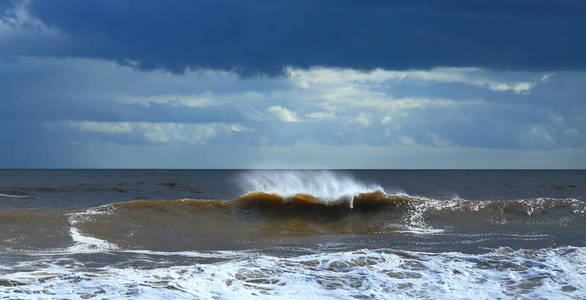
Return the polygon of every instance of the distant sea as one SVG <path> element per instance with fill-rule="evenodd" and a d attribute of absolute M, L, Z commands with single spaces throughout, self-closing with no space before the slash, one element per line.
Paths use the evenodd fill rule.
<path fill-rule="evenodd" d="M 0 170 L 0 299 L 295 299 L 586 299 L 586 171 L 582 170 Z"/>

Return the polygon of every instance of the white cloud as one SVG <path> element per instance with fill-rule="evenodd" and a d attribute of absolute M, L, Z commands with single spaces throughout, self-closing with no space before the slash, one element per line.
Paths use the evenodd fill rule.
<path fill-rule="evenodd" d="M 182 75 L 165 75 L 159 72 L 135 72 L 128 66 L 122 67 L 113 63 L 79 59 L 63 60 L 59 59 L 23 58 L 19 64 L 0 64 L 0 71 L 8 80 L 11 73 L 27 68 L 40 76 L 34 92 L 26 90 L 18 93 L 20 99 L 38 99 L 36 107 L 43 107 L 49 102 L 78 111 L 84 111 L 84 116 L 95 111 L 95 119 L 162 121 L 164 123 L 146 122 L 70 122 L 67 130 L 61 127 L 63 139 L 85 143 L 92 139 L 112 141 L 121 144 L 200 144 L 204 143 L 254 148 L 258 145 L 284 145 L 306 141 L 329 145 L 416 145 L 420 147 L 447 147 L 468 146 L 514 148 L 551 148 L 564 146 L 583 147 L 583 133 L 563 133 L 566 128 L 582 128 L 585 118 L 580 118 L 573 112 L 557 108 L 534 90 L 533 81 L 551 77 L 542 73 L 499 72 L 470 68 L 435 69 L 428 71 L 395 71 L 377 70 L 370 72 L 334 69 L 308 70 L 292 70 L 295 76 L 258 79 L 241 79 L 214 73 L 201 74 L 189 71 Z M 562 88 L 557 83 L 563 83 L 569 75 L 561 71 L 556 77 L 556 85 L 543 84 L 543 89 Z M 559 100 L 570 103 L 582 92 L 573 92 Z M 482 90 L 473 84 L 442 84 L 461 80 L 484 85 Z M 49 110 L 52 120 L 64 117 Z M 515 96 L 533 90 L 533 97 Z M 153 106 L 147 110 L 127 103 Z M 190 107 L 215 106 L 209 109 L 184 109 Z M 290 126 L 292 122 L 307 122 L 301 126 Z M 533 124 L 543 129 L 528 130 Z M 103 80 L 99 87 L 90 83 Z M 452 134 L 461 128 L 462 134 Z M 207 123 L 189 124 L 185 121 Z M 305 81 L 305 89 L 298 85 Z M 509 94 L 504 97 L 499 91 Z"/>
<path fill-rule="evenodd" d="M 295 112 L 289 110 L 283 107 L 279 106 L 271 106 L 267 108 L 267 111 L 272 114 L 280 120 L 280 121 L 285 122 L 299 122 L 301 121 Z"/>
<path fill-rule="evenodd" d="M 484 83 L 478 83 L 480 84 L 484 84 L 488 86 L 490 90 L 497 91 L 513 91 L 518 94 L 525 93 L 531 90 L 535 85 L 534 83 L 530 82 L 503 83 L 486 82 Z"/>
<path fill-rule="evenodd" d="M 360 125 L 364 127 L 369 127 L 372 125 L 373 121 L 373 115 L 370 113 L 369 113 L 362 112 L 352 119 L 352 123 L 354 123 Z"/>
<path fill-rule="evenodd" d="M 35 46 L 40 47 L 51 47 L 52 43 L 57 48 L 62 43 L 70 38 L 53 27 L 47 26 L 42 22 L 30 15 L 27 9 L 28 0 L 17 1 L 16 6 L 9 11 L 0 21 L 0 40 L 5 48 L 9 49 L 9 46 L 24 47 L 25 51 Z"/>
<path fill-rule="evenodd" d="M 237 101 L 242 102 L 248 102 L 263 101 L 267 99 L 267 95 L 265 94 L 253 91 L 244 91 L 237 93 L 228 93 L 218 94 L 210 92 L 195 94 L 164 94 L 144 96 L 128 95 L 121 95 L 117 97 L 118 101 L 122 103 L 137 104 L 148 106 L 152 104 L 170 104 L 174 106 L 202 107 L 226 104 L 233 103 Z"/>
<path fill-rule="evenodd" d="M 166 123 L 144 122 L 106 122 L 84 121 L 66 121 L 68 122 L 51 123 L 46 125 L 51 129 L 55 130 L 61 127 L 64 127 L 83 132 L 119 135 L 132 135 L 140 137 L 152 143 L 157 143 L 161 144 L 174 143 L 202 144 L 209 139 L 216 136 L 221 133 L 240 132 L 248 131 L 249 129 L 243 126 L 236 124 L 208 123 L 197 124 L 191 123 Z"/>
<path fill-rule="evenodd" d="M 205 94 L 195 95 L 180 95 L 178 94 L 142 96 L 130 95 L 124 95 L 119 97 L 118 100 L 123 103 L 135 104 L 139 104 L 143 105 L 148 106 L 154 103 L 158 104 L 167 103 L 176 106 L 180 105 L 190 107 L 202 107 L 216 105 L 220 105 L 221 103 L 215 99 L 210 93 Z"/>
<path fill-rule="evenodd" d="M 382 124 L 389 124 L 393 122 L 393 118 L 390 116 L 385 116 L 381 121 Z"/>
<path fill-rule="evenodd" d="M 350 111 L 359 108 L 369 108 L 395 115 L 400 114 L 405 111 L 415 109 L 420 109 L 432 106 L 445 106 L 458 104 L 458 102 L 450 99 L 430 98 L 395 98 L 388 94 L 383 92 L 370 89 L 366 86 L 342 86 L 321 90 L 322 94 L 317 98 L 319 105 L 329 111 L 335 112 L 338 111 Z"/>
<path fill-rule="evenodd" d="M 376 70 L 368 72 L 344 69 L 337 69 L 315 68 L 307 70 L 293 69 L 288 69 L 292 86 L 300 88 L 286 95 L 280 94 L 282 98 L 294 99 L 296 103 L 312 107 L 316 105 L 328 112 L 327 114 L 317 113 L 305 114 L 306 117 L 318 120 L 332 119 L 332 113 L 341 120 L 344 116 L 353 115 L 357 111 L 367 109 L 382 113 L 393 118 L 405 117 L 409 116 L 409 110 L 440 106 L 453 106 L 463 101 L 430 97 L 394 97 L 388 87 L 400 89 L 401 80 L 409 76 L 416 76 L 440 80 L 450 80 L 450 74 L 440 72 L 436 70 L 427 72 L 421 71 L 396 71 Z"/>
<path fill-rule="evenodd" d="M 73 128 L 75 128 L 81 131 L 97 133 L 128 133 L 132 132 L 132 123 L 124 122 L 103 122 L 85 121 L 77 122 L 74 121 L 70 122 L 64 122 L 63 125 Z"/>
<path fill-rule="evenodd" d="M 544 82 L 550 81 L 548 80 L 556 74 L 554 73 L 547 73 L 543 75 L 542 75 L 539 81 Z"/>
<path fill-rule="evenodd" d="M 311 113 L 305 114 L 305 117 L 314 119 L 319 120 L 332 120 L 336 119 L 336 115 L 332 112 L 315 112 Z"/>
<path fill-rule="evenodd" d="M 344 86 L 348 87 L 353 85 L 370 86 L 378 86 L 395 84 L 407 79 L 448 83 L 462 83 L 478 87 L 486 88 L 490 90 L 504 92 L 525 93 L 531 90 L 539 82 L 544 82 L 553 75 L 549 72 L 536 80 L 526 81 L 506 81 L 496 80 L 486 76 L 486 71 L 479 68 L 434 68 L 430 70 L 416 70 L 398 71 L 378 69 L 368 72 L 350 69 L 330 68 L 325 68 L 320 67 L 307 70 L 303 70 L 291 68 L 287 70 L 289 77 L 297 87 L 307 90 L 311 88 L 330 86 Z"/>
<path fill-rule="evenodd" d="M 401 77 L 400 72 L 387 71 L 378 69 L 368 72 L 359 71 L 350 69 L 330 68 L 319 68 L 312 68 L 308 70 L 302 69 L 288 68 L 287 70 L 288 78 L 294 82 L 297 87 L 304 89 L 312 88 L 318 85 L 320 86 L 327 85 L 345 85 L 351 83 L 355 83 L 359 84 L 364 83 L 371 83 L 375 82 L 380 83 L 392 79 L 398 79 Z"/>

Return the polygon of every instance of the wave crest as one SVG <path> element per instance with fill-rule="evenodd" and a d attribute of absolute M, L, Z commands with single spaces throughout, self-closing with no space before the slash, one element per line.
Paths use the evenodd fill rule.
<path fill-rule="evenodd" d="M 243 209 L 283 210 L 292 209 L 290 214 L 296 214 L 314 210 L 327 211 L 345 211 L 349 213 L 372 212 L 391 212 L 397 209 L 406 209 L 411 212 L 416 211 L 421 214 L 446 217 L 460 215 L 464 216 L 483 215 L 495 217 L 499 215 L 515 215 L 529 217 L 543 215 L 565 215 L 569 214 L 580 215 L 586 214 L 586 202 L 576 199 L 538 198 L 532 198 L 512 200 L 441 200 L 429 199 L 399 194 L 387 194 L 381 191 L 376 191 L 365 193 L 360 193 L 350 197 L 328 198 L 324 199 L 314 195 L 302 193 L 297 193 L 287 196 L 274 193 L 252 192 L 231 200 L 215 200 L 193 199 L 163 200 L 154 201 L 140 200 L 116 203 L 101 207 L 102 210 L 119 209 L 150 209 L 160 212 L 166 212 L 186 209 L 193 211 L 226 210 Z"/>
<path fill-rule="evenodd" d="M 360 193 L 354 195 L 348 196 L 322 198 L 316 195 L 301 193 L 295 193 L 288 196 L 273 193 L 257 192 L 250 193 L 231 201 L 238 205 L 253 206 L 273 206 L 277 205 L 282 206 L 314 206 L 337 207 L 346 207 L 358 210 L 366 208 L 382 208 L 385 206 L 422 201 L 421 199 L 405 196 L 390 195 L 380 191 Z"/>
<path fill-rule="evenodd" d="M 257 192 L 280 195 L 286 198 L 290 198 L 296 195 L 311 195 L 312 197 L 320 199 L 320 202 L 338 202 L 342 199 L 350 199 L 356 195 L 366 193 L 371 193 L 376 191 L 385 192 L 381 186 L 374 184 L 368 184 L 361 182 L 350 176 L 329 171 L 254 171 L 243 173 L 239 178 L 239 183 L 245 194 Z"/>

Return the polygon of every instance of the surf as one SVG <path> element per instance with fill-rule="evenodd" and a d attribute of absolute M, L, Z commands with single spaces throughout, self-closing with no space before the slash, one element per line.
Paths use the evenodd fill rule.
<path fill-rule="evenodd" d="M 286 199 L 301 198 L 305 195 L 311 196 L 312 201 L 318 201 L 325 204 L 344 202 L 348 202 L 352 206 L 351 200 L 357 195 L 377 192 L 386 193 L 380 185 L 372 183 L 369 184 L 359 181 L 353 177 L 344 173 L 320 170 L 318 171 L 288 171 L 276 170 L 274 171 L 261 171 L 247 172 L 240 175 L 238 179 L 239 185 L 245 194 L 258 193 L 278 195 Z"/>
<path fill-rule="evenodd" d="M 114 263 L 106 258 L 96 259 L 96 253 L 84 253 L 73 256 L 38 256 L 19 263 L 13 271 L 5 272 L 0 279 L 0 292 L 9 298 L 35 299 L 39 297 L 72 298 L 119 298 L 121 294 L 131 298 L 277 299 L 288 298 L 316 298 L 437 299 L 500 298 L 504 299 L 529 298 L 578 299 L 586 292 L 583 276 L 585 271 L 586 247 L 561 247 L 546 249 L 513 249 L 502 247 L 476 255 L 457 252 L 433 253 L 421 251 L 409 251 L 390 248 L 327 252 L 315 251 L 304 255 L 301 248 L 299 254 L 284 257 L 261 251 L 200 252 L 162 253 L 147 251 L 122 251 L 117 254 L 127 257 L 120 263 Z M 171 258 L 182 262 L 176 264 Z"/>

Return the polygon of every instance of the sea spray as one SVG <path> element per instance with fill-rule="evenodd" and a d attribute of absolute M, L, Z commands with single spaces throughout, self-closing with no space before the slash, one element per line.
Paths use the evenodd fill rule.
<path fill-rule="evenodd" d="M 325 202 L 337 202 L 341 199 L 345 199 L 349 201 L 356 195 L 364 193 L 371 193 L 377 191 L 384 192 L 382 187 L 376 184 L 366 184 L 348 175 L 336 172 L 328 171 L 253 171 L 244 173 L 239 176 L 239 183 L 244 193 L 259 192 L 279 195 L 285 197 L 290 197 L 297 194 L 306 194 L 320 199 Z"/>

